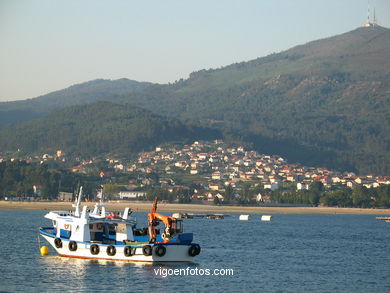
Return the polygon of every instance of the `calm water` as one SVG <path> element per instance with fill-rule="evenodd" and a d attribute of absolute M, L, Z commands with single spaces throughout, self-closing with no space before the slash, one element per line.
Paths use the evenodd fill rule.
<path fill-rule="evenodd" d="M 202 245 L 202 251 L 198 259 L 198 264 L 189 266 L 192 268 L 214 269 L 229 268 L 234 270 L 234 276 L 169 276 L 165 278 L 155 275 L 154 271 L 162 265 L 146 265 L 70 259 L 56 257 L 51 249 L 51 256 L 40 257 L 36 238 L 37 227 L 49 224 L 43 217 L 45 211 L 4 211 L 0 212 L 0 256 L 0 291 L 13 292 L 28 291 L 33 292 L 72 291 L 76 292 L 87 291 L 139 292 L 143 291 L 168 292 L 238 292 L 242 291 L 249 292 L 390 292 L 390 224 L 377 221 L 374 216 L 358 215 L 274 215 L 274 222 L 262 222 L 255 220 L 247 222 L 238 220 L 238 214 L 223 220 L 193 219 L 184 220 L 185 231 L 195 233 L 195 240 Z M 137 219 L 140 224 L 146 223 L 146 213 L 137 213 Z M 167 264 L 163 268 L 187 268 L 189 265 Z"/>

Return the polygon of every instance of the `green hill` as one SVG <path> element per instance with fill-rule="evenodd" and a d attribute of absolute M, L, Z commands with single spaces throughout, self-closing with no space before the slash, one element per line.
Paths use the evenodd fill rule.
<path fill-rule="evenodd" d="M 20 101 L 4 102 L 0 102 L 0 129 L 8 124 L 21 122 L 44 116 L 51 111 L 64 108 L 69 106 L 83 104 L 104 99 L 115 99 L 115 97 L 141 91 L 151 85 L 151 83 L 143 82 L 139 82 L 123 78 L 116 80 L 107 80 L 99 79 L 71 86 L 71 87 L 34 98 Z"/>
<path fill-rule="evenodd" d="M 53 152 L 58 149 L 64 149 L 66 153 L 76 155 L 89 156 L 107 153 L 122 154 L 132 154 L 144 150 L 150 150 L 157 145 L 166 142 L 189 142 L 199 138 L 208 139 L 214 138 L 219 136 L 218 132 L 207 128 L 188 125 L 183 123 L 176 119 L 167 119 L 142 109 L 129 105 L 121 105 L 103 101 L 99 101 L 90 104 L 74 106 L 55 111 L 43 118 L 5 127 L 0 133 L 0 149 L 12 151 L 19 149 L 22 153 Z"/>
<path fill-rule="evenodd" d="M 312 165 L 318 165 L 345 170 L 352 170 L 365 173 L 370 172 L 385 174 L 390 172 L 389 138 L 390 130 L 390 30 L 382 27 L 362 28 L 337 36 L 305 44 L 280 53 L 214 70 L 204 70 L 191 74 L 190 78 L 168 86 L 153 86 L 142 92 L 128 96 L 125 100 L 153 111 L 185 119 L 201 119 L 205 124 L 233 128 L 245 140 L 253 142 L 258 150 L 268 153 L 277 153 L 285 156 L 290 160 Z"/>

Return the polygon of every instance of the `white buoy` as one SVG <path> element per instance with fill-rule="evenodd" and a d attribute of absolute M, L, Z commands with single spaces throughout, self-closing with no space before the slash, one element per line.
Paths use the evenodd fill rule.
<path fill-rule="evenodd" d="M 262 215 L 261 217 L 261 221 L 272 221 L 272 217 L 273 219 L 272 215 Z"/>
<path fill-rule="evenodd" d="M 246 220 L 246 221 L 251 219 L 251 216 L 249 215 L 240 215 L 239 218 L 239 220 Z"/>
<path fill-rule="evenodd" d="M 173 212 L 172 217 L 179 219 L 182 217 L 181 213 L 174 213 Z"/>

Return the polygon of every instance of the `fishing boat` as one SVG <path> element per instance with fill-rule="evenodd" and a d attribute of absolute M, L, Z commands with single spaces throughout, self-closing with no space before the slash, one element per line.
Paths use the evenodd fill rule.
<path fill-rule="evenodd" d="M 199 244 L 193 243 L 193 233 L 183 233 L 182 221 L 175 218 L 157 213 L 157 196 L 154 200 L 151 211 L 148 215 L 148 225 L 144 228 L 137 228 L 136 219 L 131 216 L 133 211 L 128 207 L 122 212 L 106 212 L 105 205 L 101 202 L 97 203 L 92 211 L 86 205 L 81 208 L 82 188 L 81 188 L 74 205 L 74 211 L 51 211 L 44 216 L 52 222 L 52 227 L 39 227 L 39 233 L 55 250 L 61 257 L 137 262 L 194 262 L 194 258 L 199 254 L 201 249 Z M 157 228 L 161 221 L 166 226 L 161 229 Z"/>

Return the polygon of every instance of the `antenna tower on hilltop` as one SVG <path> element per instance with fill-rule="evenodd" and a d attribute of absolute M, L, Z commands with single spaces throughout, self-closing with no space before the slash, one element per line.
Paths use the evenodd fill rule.
<path fill-rule="evenodd" d="M 363 27 L 372 27 L 377 26 L 377 21 L 376 16 L 375 9 L 374 7 L 373 19 L 371 22 L 370 7 L 370 3 L 368 0 L 368 10 L 367 19 L 367 23 L 363 24 Z"/>

